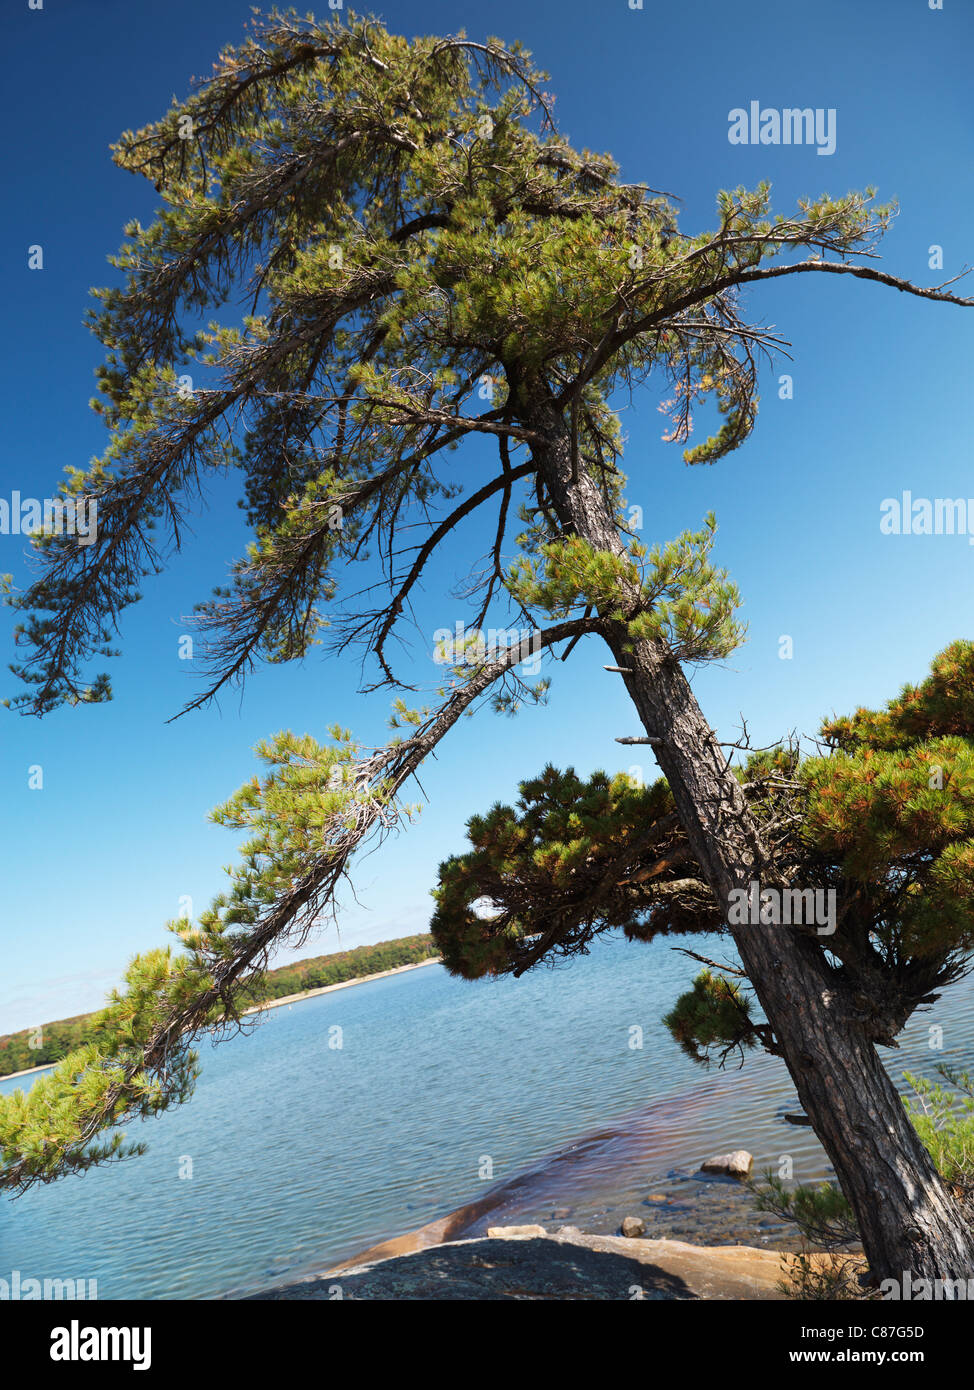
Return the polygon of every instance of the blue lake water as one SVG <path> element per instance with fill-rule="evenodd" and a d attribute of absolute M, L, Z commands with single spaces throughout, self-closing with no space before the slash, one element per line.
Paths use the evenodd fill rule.
<path fill-rule="evenodd" d="M 464 983 L 435 965 L 271 1010 L 250 1035 L 201 1046 L 202 1076 L 190 1103 L 127 1131 L 150 1144 L 147 1155 L 41 1188 L 0 1206 L 0 1276 L 96 1279 L 101 1299 L 209 1297 L 259 1289 L 330 1266 L 378 1242 L 424 1225 L 497 1190 L 493 1222 L 569 1220 L 588 1230 L 613 1230 L 626 1212 L 659 1217 L 659 1234 L 700 1233 L 690 1214 L 731 1201 L 727 1188 L 693 1179 L 698 1164 L 713 1153 L 746 1146 L 761 1170 L 791 1155 L 796 1177 L 809 1182 L 827 1175 L 826 1159 L 809 1131 L 788 1125 L 781 1116 L 796 1105 L 788 1077 L 777 1059 L 749 1057 L 743 1071 L 703 1072 L 671 1041 L 659 1018 L 701 967 L 662 941 L 647 946 L 603 937 L 588 957 L 513 979 Z M 886 1059 L 895 1077 L 906 1067 L 931 1074 L 940 1060 L 969 1064 L 974 1054 L 974 988 L 965 980 L 908 1028 L 902 1052 Z M 732 960 L 725 942 L 703 939 L 693 944 L 703 954 Z M 945 1028 L 943 1051 L 929 1047 L 931 1023 Z M 26 1079 L 1 1083 L 3 1092 L 31 1083 Z"/>

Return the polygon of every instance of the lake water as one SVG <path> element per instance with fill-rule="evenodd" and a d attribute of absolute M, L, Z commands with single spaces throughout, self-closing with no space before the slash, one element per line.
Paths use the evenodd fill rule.
<path fill-rule="evenodd" d="M 809 1130 L 788 1125 L 782 1115 L 798 1107 L 787 1075 L 778 1059 L 750 1056 L 742 1069 L 704 1072 L 680 1052 L 658 1020 L 701 967 L 663 941 L 646 945 L 603 937 L 588 956 L 514 980 L 464 982 L 434 965 L 269 1011 L 252 1034 L 201 1047 L 202 1075 L 190 1103 L 127 1131 L 150 1144 L 147 1155 L 42 1188 L 0 1205 L 0 1277 L 97 1279 L 99 1298 L 186 1298 L 256 1291 L 329 1265 L 463 1208 L 456 1230 L 474 1234 L 493 1224 L 569 1222 L 589 1231 L 613 1231 L 625 1214 L 642 1215 L 651 1234 L 720 1242 L 781 1243 L 787 1231 L 753 1211 L 737 1184 L 694 1176 L 703 1159 L 734 1147 L 748 1148 L 759 1172 L 791 1154 L 796 1179 L 811 1181 L 828 1176 L 826 1158 Z M 974 985 L 967 979 L 909 1025 L 901 1052 L 886 1057 L 895 1078 L 906 1068 L 931 1074 L 940 1060 L 969 1065 L 974 1057 Z M 702 937 L 693 945 L 702 955 L 732 960 L 727 943 Z M 944 1027 L 943 1050 L 929 1047 L 931 1024 Z M 3 1092 L 31 1081 L 0 1082 Z"/>

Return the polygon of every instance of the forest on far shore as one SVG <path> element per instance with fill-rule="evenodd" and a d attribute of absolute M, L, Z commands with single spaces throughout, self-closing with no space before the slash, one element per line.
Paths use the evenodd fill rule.
<path fill-rule="evenodd" d="M 313 957 L 268 971 L 259 985 L 249 990 L 252 1004 L 265 1003 L 290 995 L 379 973 L 434 957 L 437 953 L 430 934 L 419 934 L 355 948 L 338 953 Z M 58 1062 L 71 1051 L 96 1037 L 97 1011 L 0 1036 L 0 1077 L 41 1065 Z"/>

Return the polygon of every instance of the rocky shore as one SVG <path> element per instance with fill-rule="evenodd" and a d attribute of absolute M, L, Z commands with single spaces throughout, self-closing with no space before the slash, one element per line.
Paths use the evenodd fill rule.
<path fill-rule="evenodd" d="M 550 1233 L 540 1226 L 491 1228 L 486 1237 L 447 1242 L 399 1255 L 350 1264 L 251 1296 L 254 1300 L 378 1300 L 382 1301 L 603 1300 L 782 1300 L 787 1296 L 781 1285 L 788 1282 L 788 1257 L 782 1253 L 742 1246 L 699 1247 L 678 1241 L 585 1234 L 571 1226 Z"/>
<path fill-rule="evenodd" d="M 735 1243 L 712 1245 L 646 1234 L 650 1214 L 669 1201 L 662 1193 L 646 1197 L 646 1216 L 625 1215 L 616 1234 L 585 1232 L 570 1224 L 551 1230 L 542 1224 L 489 1225 L 496 1206 L 491 1196 L 403 1236 L 386 1241 L 326 1271 L 305 1276 L 247 1298 L 262 1300 L 370 1299 L 385 1300 L 701 1300 L 782 1300 L 788 1296 L 792 1249 L 770 1249 Z M 712 1179 L 729 1196 L 746 1196 L 741 1182 L 752 1173 L 753 1157 L 743 1149 L 706 1159 L 697 1172 Z"/>

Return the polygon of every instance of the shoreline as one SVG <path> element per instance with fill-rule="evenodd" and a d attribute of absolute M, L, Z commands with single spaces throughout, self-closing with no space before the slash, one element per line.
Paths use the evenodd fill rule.
<path fill-rule="evenodd" d="M 430 965 L 441 963 L 441 957 L 431 957 L 420 961 L 365 976 L 358 977 L 271 1000 L 251 1007 L 241 1012 L 241 1017 L 250 1015 L 285 1005 L 288 1005 L 331 992 L 355 986 L 407 972 Z M 52 1069 L 57 1066 L 59 1062 L 50 1062 L 0 1076 L 0 1083 Z"/>
<path fill-rule="evenodd" d="M 242 1011 L 241 1016 L 244 1016 L 300 1001 L 328 993 L 404 973 L 429 965 L 441 963 L 441 957 L 431 957 L 424 960 L 361 977 L 357 977 L 344 981 L 285 996 L 256 1005 Z"/>
<path fill-rule="evenodd" d="M 252 1285 L 222 1291 L 221 1298 L 302 1297 L 300 1293 L 280 1293 L 281 1288 L 299 1289 L 386 1261 L 415 1255 L 432 1258 L 435 1248 L 483 1242 L 499 1231 L 545 1232 L 549 1240 L 619 1241 L 624 1248 L 632 1237 L 621 1236 L 623 1218 L 635 1215 L 644 1220 L 644 1236 L 634 1242 L 704 1251 L 743 1249 L 767 1259 L 794 1254 L 799 1245 L 798 1231 L 784 1219 L 761 1227 L 745 1184 L 729 1177 L 705 1173 L 700 1165 L 707 1153 L 744 1144 L 743 1135 L 723 1136 L 716 1143 L 698 1134 L 696 1156 L 688 1160 L 684 1136 L 702 1118 L 709 1133 L 712 1108 L 722 1109 L 728 1082 L 719 1079 L 712 1085 L 698 1082 L 566 1140 L 491 1184 L 485 1192 L 470 1194 L 441 1215 L 334 1256 L 313 1259 L 295 1266 L 283 1283 L 255 1290 Z M 619 1186 L 606 1172 L 639 1175 L 633 1178 L 634 1191 L 612 1191 Z"/>
<path fill-rule="evenodd" d="M 640 1296 L 662 1301 L 759 1300 L 783 1301 L 797 1296 L 795 1250 L 770 1250 L 745 1244 L 703 1245 L 677 1240 L 586 1233 L 568 1225 L 556 1231 L 534 1224 L 490 1228 L 484 1236 L 451 1238 L 441 1243 L 407 1251 L 391 1252 L 376 1246 L 371 1258 L 251 1293 L 230 1292 L 221 1297 L 251 1301 L 333 1300 L 335 1296 L 388 1301 L 583 1300 L 617 1300 Z M 848 1273 L 860 1273 L 865 1267 L 861 1255 L 845 1253 L 840 1257 Z M 812 1252 L 811 1266 L 827 1272 L 833 1263 L 828 1253 Z"/>

